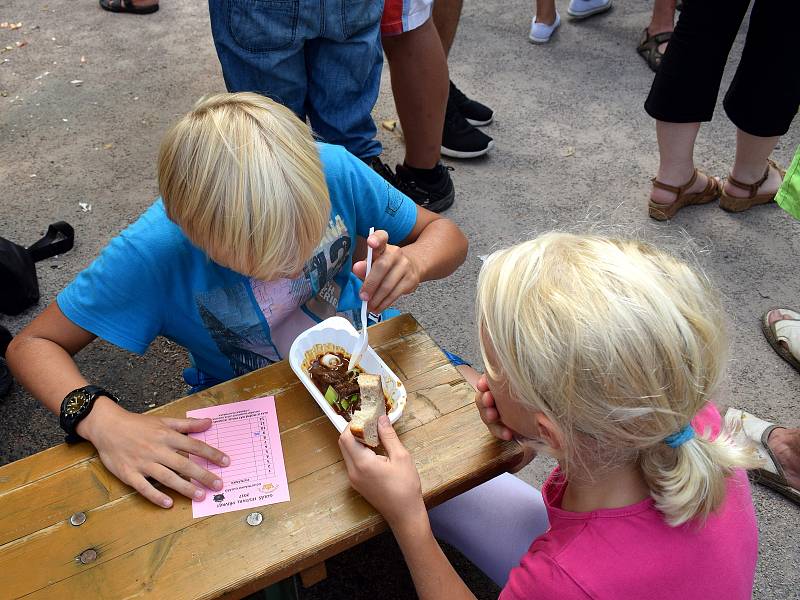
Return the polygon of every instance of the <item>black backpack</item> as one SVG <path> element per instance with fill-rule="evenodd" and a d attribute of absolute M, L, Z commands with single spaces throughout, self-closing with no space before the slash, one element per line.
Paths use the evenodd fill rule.
<path fill-rule="evenodd" d="M 27 249 L 0 236 L 0 312 L 9 315 L 17 315 L 39 301 L 39 288 L 35 263 L 47 258 L 69 251 L 74 246 L 74 229 L 67 223 L 62 221 L 50 225 L 45 236 Z"/>

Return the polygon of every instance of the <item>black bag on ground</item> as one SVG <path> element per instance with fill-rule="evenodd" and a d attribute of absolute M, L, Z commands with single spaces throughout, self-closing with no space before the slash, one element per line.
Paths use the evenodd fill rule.
<path fill-rule="evenodd" d="M 41 260 L 69 251 L 74 246 L 74 229 L 67 223 L 62 221 L 49 225 L 46 235 L 27 249 L 0 236 L 0 313 L 15 316 L 39 301 L 39 289 L 35 263 Z"/>

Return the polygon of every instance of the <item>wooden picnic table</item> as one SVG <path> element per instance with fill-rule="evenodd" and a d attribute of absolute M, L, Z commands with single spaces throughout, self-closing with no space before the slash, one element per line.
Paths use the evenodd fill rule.
<path fill-rule="evenodd" d="M 65 599 L 153 597 L 164 598 L 240 598 L 297 573 L 324 575 L 324 560 L 387 529 L 384 520 L 358 493 L 351 489 L 337 443 L 338 433 L 290 369 L 287 361 L 283 361 L 153 410 L 151 414 L 184 418 L 186 410 L 274 394 L 291 497 L 288 502 L 193 520 L 190 500 L 174 494 L 174 507 L 168 510 L 154 506 L 105 470 L 91 444 L 61 445 L 0 468 L 0 598 Z M 409 395 L 405 413 L 395 426 L 419 468 L 425 500 L 430 508 L 511 468 L 522 458 L 518 444 L 495 441 L 484 427 L 473 404 L 474 392 L 412 316 L 403 315 L 370 328 L 370 344 L 404 382 Z M 259 526 L 248 525 L 246 516 L 255 510 L 264 515 Z"/>

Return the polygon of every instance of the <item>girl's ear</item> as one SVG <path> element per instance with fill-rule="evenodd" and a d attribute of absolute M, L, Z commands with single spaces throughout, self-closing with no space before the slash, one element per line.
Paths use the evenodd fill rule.
<path fill-rule="evenodd" d="M 556 453 L 563 453 L 564 445 L 564 437 L 559 427 L 543 413 L 537 411 L 535 418 L 541 440 L 551 449 Z"/>

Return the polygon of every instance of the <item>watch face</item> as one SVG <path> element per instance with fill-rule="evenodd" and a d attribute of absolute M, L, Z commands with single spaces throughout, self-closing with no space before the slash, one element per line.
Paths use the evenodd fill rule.
<path fill-rule="evenodd" d="M 72 415 L 78 414 L 81 410 L 88 402 L 88 396 L 82 393 L 71 396 L 67 401 L 65 407 L 67 414 Z"/>

